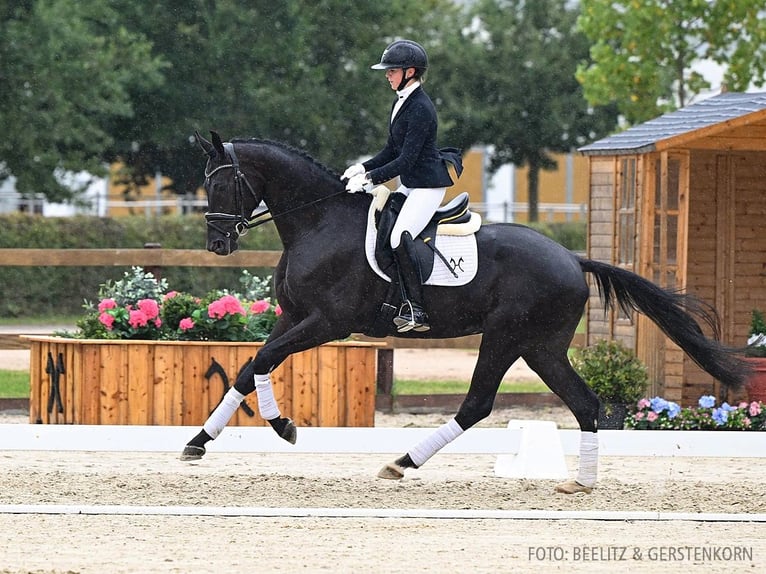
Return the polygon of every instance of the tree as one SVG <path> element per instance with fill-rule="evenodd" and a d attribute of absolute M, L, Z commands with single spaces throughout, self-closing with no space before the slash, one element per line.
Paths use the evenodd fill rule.
<path fill-rule="evenodd" d="M 629 125 L 646 121 L 666 111 L 687 105 L 693 97 L 712 86 L 694 66 L 701 61 L 710 60 L 725 68 L 723 84 L 732 91 L 744 91 L 752 84 L 762 86 L 765 80 L 766 54 L 766 11 L 762 0 L 720 0 L 715 2 L 692 0 L 582 0 L 582 12 L 577 25 L 593 43 L 590 52 L 593 61 L 581 64 L 576 76 L 584 87 L 587 100 L 595 105 L 616 102 Z"/>
<path fill-rule="evenodd" d="M 609 132 L 617 124 L 615 106 L 590 107 L 574 75 L 578 62 L 587 58 L 588 46 L 585 37 L 574 29 L 578 13 L 567 0 L 480 0 L 467 12 L 468 20 L 457 30 L 462 30 L 460 39 L 451 38 L 444 44 L 442 57 L 453 59 L 452 74 L 438 85 L 446 84 L 444 90 L 436 89 L 447 108 L 451 120 L 447 125 L 449 137 L 454 136 L 464 142 L 481 142 L 492 145 L 491 170 L 505 163 L 528 166 L 529 221 L 538 220 L 538 188 L 539 170 L 556 168 L 551 152 L 567 152 Z"/>
<path fill-rule="evenodd" d="M 150 54 L 150 46 L 141 35 L 128 32 L 121 25 L 111 2 L 88 3 L 77 0 L 38 1 L 0 4 L 0 85 L 0 127 L 5 136 L 0 142 L 0 182 L 14 174 L 17 190 L 23 195 L 41 192 L 53 201 L 72 198 L 76 191 L 62 184 L 62 172 L 86 170 L 96 175 L 104 171 L 101 152 L 114 141 L 107 127 L 114 117 L 130 117 L 134 114 L 127 88 L 136 85 L 151 86 L 161 82 L 162 61 Z"/>
<path fill-rule="evenodd" d="M 113 157 L 128 165 L 130 180 L 139 183 L 159 170 L 173 179 L 172 189 L 181 194 L 198 188 L 201 169 L 199 149 L 188 141 L 194 130 L 218 129 L 226 139 L 237 136 L 277 139 L 305 149 L 325 163 L 337 168 L 384 143 L 387 132 L 386 115 L 390 109 L 391 95 L 384 80 L 368 68 L 379 59 L 386 42 L 398 35 L 417 34 L 423 18 L 433 18 L 445 0 L 405 3 L 394 0 L 356 3 L 345 0 L 223 0 L 213 3 L 203 0 L 184 3 L 162 0 L 151 6 L 125 0 L 123 15 L 129 26 L 152 40 L 155 53 L 170 63 L 165 84 L 132 94 L 137 109 L 136 120 L 121 120 L 114 130 L 122 139 L 115 146 Z"/>

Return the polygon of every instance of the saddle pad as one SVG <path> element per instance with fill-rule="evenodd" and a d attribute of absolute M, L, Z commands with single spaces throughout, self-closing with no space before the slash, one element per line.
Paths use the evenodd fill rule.
<path fill-rule="evenodd" d="M 478 256 L 475 235 L 447 235 L 437 234 L 435 241 L 436 248 L 442 253 L 458 276 L 455 277 L 440 258 L 434 254 L 435 259 L 432 273 L 425 282 L 426 285 L 443 286 L 458 286 L 468 284 L 476 274 L 478 266 Z M 376 235 L 375 220 L 376 202 L 372 201 L 368 214 L 365 245 L 366 257 L 369 265 L 377 275 L 389 282 L 391 278 L 382 271 L 378 265 L 375 257 Z"/>

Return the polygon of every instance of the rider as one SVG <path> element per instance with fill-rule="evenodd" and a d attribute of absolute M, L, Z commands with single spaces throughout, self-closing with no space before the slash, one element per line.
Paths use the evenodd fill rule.
<path fill-rule="evenodd" d="M 340 178 L 347 181 L 346 188 L 349 192 L 370 191 L 374 186 L 399 176 L 401 184 L 396 191 L 407 196 L 391 233 L 391 242 L 405 296 L 394 323 L 401 334 L 412 330 L 423 332 L 430 329 L 428 316 L 423 308 L 423 281 L 414 248 L 414 238 L 419 235 L 443 200 L 447 187 L 454 183 L 447 166 L 447 162 L 454 166 L 458 177 L 462 171 L 461 153 L 454 148 L 436 149 L 437 117 L 433 103 L 421 86 L 428 63 L 427 53 L 420 44 L 409 40 L 396 40 L 386 47 L 378 64 L 373 65 L 370 69 L 383 70 L 390 85 L 397 95 L 391 114 L 388 140 L 383 150 L 367 161 L 350 166 Z"/>

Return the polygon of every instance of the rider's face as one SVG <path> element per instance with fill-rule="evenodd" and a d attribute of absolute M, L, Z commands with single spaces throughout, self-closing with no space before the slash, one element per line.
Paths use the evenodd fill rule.
<path fill-rule="evenodd" d="M 390 85 L 391 89 L 396 90 L 400 84 L 402 80 L 403 75 L 410 71 L 410 69 L 405 70 L 398 68 L 390 68 L 385 71 L 386 78 Z M 410 80 L 412 78 L 412 74 L 407 74 L 406 78 L 407 76 Z"/>

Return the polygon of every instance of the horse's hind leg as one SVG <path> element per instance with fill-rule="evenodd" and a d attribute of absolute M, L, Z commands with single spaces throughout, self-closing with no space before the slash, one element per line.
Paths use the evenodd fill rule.
<path fill-rule="evenodd" d="M 469 390 L 455 417 L 427 437 L 394 462 L 388 464 L 378 473 L 378 477 L 388 479 L 402 479 L 407 468 L 418 468 L 436 453 L 459 436 L 466 430 L 488 416 L 491 412 L 497 391 L 504 375 L 510 367 L 518 358 L 519 354 L 509 349 L 515 346 L 513 341 L 508 341 L 507 335 L 503 338 L 495 337 L 485 332 Z"/>
<path fill-rule="evenodd" d="M 575 480 L 569 480 L 556 485 L 556 492 L 571 494 L 579 492 L 589 493 L 595 485 L 597 478 L 598 454 L 598 438 L 597 433 L 599 402 L 597 397 L 572 367 L 564 351 L 559 353 L 548 351 L 535 351 L 523 355 L 526 362 L 543 380 L 551 389 L 569 408 L 577 420 L 580 428 L 580 450 L 578 476 Z"/>

